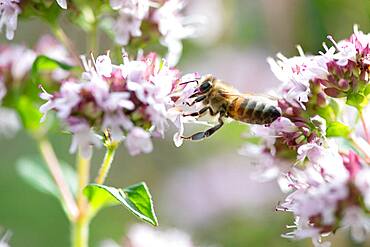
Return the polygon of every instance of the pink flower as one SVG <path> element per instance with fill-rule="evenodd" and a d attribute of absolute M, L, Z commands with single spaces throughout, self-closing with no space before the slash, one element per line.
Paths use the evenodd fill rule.
<path fill-rule="evenodd" d="M 168 0 L 158 9 L 154 13 L 152 18 L 154 22 L 158 23 L 159 32 L 163 35 L 162 44 L 168 47 L 168 54 L 166 58 L 170 66 L 176 65 L 181 55 L 182 51 L 182 45 L 181 40 L 195 35 L 196 27 L 189 22 L 185 21 L 191 18 L 186 19 L 181 15 L 181 11 L 184 7 L 186 1 L 180 0 Z"/>
<path fill-rule="evenodd" d="M 30 70 L 34 61 L 36 57 L 35 52 L 23 46 L 17 45 L 10 46 L 4 46 L 0 48 L 0 72 L 2 68 L 6 71 L 10 71 L 10 75 L 11 75 L 13 80 L 19 80 L 23 79 Z"/>
<path fill-rule="evenodd" d="M 123 245 L 126 247 L 176 247 L 194 247 L 194 246 L 189 235 L 179 230 L 175 229 L 170 229 L 162 231 L 155 229 L 145 225 L 140 224 L 134 226 L 129 230 L 126 243 Z"/>
<path fill-rule="evenodd" d="M 181 102 L 174 103 L 181 97 L 183 102 L 190 95 L 185 91 L 186 96 L 182 95 L 183 86 L 179 84 L 180 80 L 178 70 L 170 69 L 165 61 L 161 61 L 154 53 L 136 60 L 130 60 L 124 55 L 124 64 L 114 65 L 108 55 L 99 56 L 95 61 L 83 60 L 85 71 L 79 80 L 71 79 L 62 83 L 58 92 L 51 94 L 44 91 L 40 96 L 46 103 L 39 108 L 44 115 L 43 120 L 47 112 L 51 110 L 56 111 L 57 115 L 77 137 L 74 137 L 71 150 L 75 151 L 77 146 L 81 146 L 86 155 L 91 153 L 91 146 L 96 146 L 95 133 L 109 133 L 109 137 L 114 141 L 119 142 L 124 141 L 131 155 L 136 155 L 142 152 L 147 153 L 152 151 L 151 137 L 163 137 L 168 124 L 168 120 L 172 121 L 183 113 L 178 112 L 173 116 L 173 108 Z M 181 122 L 177 125 L 181 130 L 183 122 L 180 116 Z"/>
<path fill-rule="evenodd" d="M 8 40 L 12 40 L 14 36 L 14 33 L 17 27 L 17 20 L 18 16 L 21 11 L 21 10 L 18 4 L 19 4 L 19 0 L 1 0 L 0 3 L 0 30 L 2 30 L 4 25 L 6 26 L 6 37 Z"/>
<path fill-rule="evenodd" d="M 342 226 L 345 227 L 350 227 L 352 239 L 360 243 L 366 240 L 367 235 L 370 233 L 370 220 L 369 216 L 360 208 L 355 206 L 350 208 L 349 208 L 345 211 L 345 215 L 343 217 Z"/>
<path fill-rule="evenodd" d="M 149 153 L 153 150 L 153 146 L 151 141 L 151 137 L 149 133 L 143 130 L 142 128 L 134 127 L 129 132 L 125 141 L 125 144 L 131 156 L 132 155 L 137 155 L 143 152 L 144 153 Z"/>
<path fill-rule="evenodd" d="M 355 183 L 357 187 L 361 192 L 364 197 L 364 203 L 368 210 L 370 209 L 370 168 L 368 167 L 364 168 L 362 168 L 361 171 L 358 171 L 355 178 Z"/>
<path fill-rule="evenodd" d="M 95 65 L 97 73 L 101 76 L 110 77 L 113 70 L 112 63 L 110 58 L 109 55 L 100 55 L 102 56 L 98 56 L 95 62 Z"/>
<path fill-rule="evenodd" d="M 142 21 L 142 20 L 134 16 L 132 16 L 126 13 L 120 13 L 118 18 L 115 22 L 113 27 L 115 35 L 115 40 L 118 44 L 122 45 L 126 45 L 128 44 L 131 37 L 140 37 L 142 33 L 140 29 Z"/>
<path fill-rule="evenodd" d="M 121 12 L 129 15 L 133 17 L 141 20 L 146 17 L 149 11 L 150 3 L 148 0 L 110 0 L 110 4 L 112 8 L 116 10 L 120 10 Z"/>
<path fill-rule="evenodd" d="M 77 151 L 77 149 L 78 149 L 83 157 L 87 158 L 91 158 L 92 154 L 92 146 L 97 146 L 97 147 L 101 146 L 102 142 L 98 137 L 91 129 L 89 125 L 87 123 L 80 119 L 75 118 L 71 118 L 67 121 L 69 121 L 69 129 L 73 134 L 73 136 L 72 143 L 70 147 L 70 152 L 73 153 Z"/>

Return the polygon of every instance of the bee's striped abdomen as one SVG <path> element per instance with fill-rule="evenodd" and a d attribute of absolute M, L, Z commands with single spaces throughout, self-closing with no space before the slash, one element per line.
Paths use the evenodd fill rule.
<path fill-rule="evenodd" d="M 281 113 L 278 108 L 271 104 L 257 97 L 236 97 L 229 106 L 228 113 L 230 117 L 236 120 L 252 124 L 260 124 L 262 125 L 271 123 L 281 116 Z"/>

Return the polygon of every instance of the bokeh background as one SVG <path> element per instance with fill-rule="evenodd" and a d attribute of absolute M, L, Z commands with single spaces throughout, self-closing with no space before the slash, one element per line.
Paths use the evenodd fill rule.
<path fill-rule="evenodd" d="M 279 236 L 286 231 L 285 226 L 293 222 L 291 214 L 275 213 L 275 205 L 285 197 L 280 193 L 276 183 L 259 183 L 253 179 L 253 168 L 247 158 L 239 155 L 238 150 L 244 143 L 242 136 L 248 127 L 238 123 L 230 123 L 209 140 L 197 143 L 185 143 L 180 149 L 173 146 L 172 133 L 167 133 L 167 139 L 155 141 L 155 148 L 151 154 L 130 157 L 124 147 L 121 147 L 114 162 L 107 184 L 123 187 L 141 181 L 146 181 L 153 195 L 161 227 L 166 228 L 175 227 L 191 234 L 196 246 L 233 247 L 258 246 L 312 246 L 310 241 L 292 242 Z M 184 42 L 184 55 L 178 67 L 185 72 L 213 73 L 243 91 L 260 93 L 279 85 L 269 69 L 266 58 L 280 52 L 288 56 L 296 55 L 296 45 L 300 44 L 307 53 L 320 51 L 328 33 L 338 40 L 349 36 L 352 31 L 353 24 L 358 24 L 364 32 L 370 32 L 370 1 L 366 0 L 206 0 L 190 0 L 187 11 L 192 14 L 206 15 L 208 21 L 200 37 Z M 25 156 L 37 156 L 37 145 L 21 131 L 14 139 L 0 139 L 0 225 L 12 231 L 11 247 L 68 247 L 68 223 L 56 199 L 33 189 L 18 176 L 15 165 L 21 154 Z M 91 227 L 91 246 L 97 247 L 102 240 L 109 238 L 121 243 L 130 226 L 139 221 L 120 207 L 104 209 L 93 221 Z M 42 33 L 48 32 L 48 28 L 36 21 L 25 23 L 20 22 L 14 42 L 34 44 Z M 74 164 L 73 156 L 69 155 L 70 135 L 60 133 L 51 137 L 59 157 L 70 164 Z M 70 37 L 77 42 L 80 51 L 85 53 L 83 33 L 63 22 Z M 349 240 L 349 234 L 344 230 L 335 235 L 333 246 L 359 246 Z M 100 150 L 94 155 L 92 175 L 95 175 L 103 154 Z M 110 47 L 103 39 L 101 53 Z"/>

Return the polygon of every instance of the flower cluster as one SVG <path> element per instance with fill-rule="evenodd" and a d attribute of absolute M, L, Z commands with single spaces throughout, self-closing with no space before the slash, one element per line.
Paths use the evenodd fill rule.
<path fill-rule="evenodd" d="M 353 239 L 357 241 L 364 241 L 370 229 L 370 219 L 368 216 L 370 205 L 364 203 L 369 194 L 370 184 L 369 169 L 360 159 L 358 155 L 351 151 L 347 154 L 340 155 L 335 147 L 335 143 L 331 143 L 329 148 L 316 147 L 317 151 L 307 154 L 309 162 L 306 169 L 294 168 L 286 174 L 287 184 L 294 190 L 277 209 L 281 211 L 288 211 L 293 213 L 296 218 L 294 226 L 288 227 L 297 229 L 284 235 L 285 237 L 294 238 L 302 238 L 311 237 L 318 245 L 321 241 L 320 237 L 328 235 L 336 230 L 340 227 L 350 227 Z"/>
<path fill-rule="evenodd" d="M 63 81 L 58 92 L 50 94 L 45 91 L 41 94 L 41 98 L 48 101 L 39 110 L 45 114 L 50 110 L 55 110 L 58 116 L 73 134 L 71 149 L 72 153 L 79 147 L 85 157 L 91 156 L 91 145 L 100 146 L 102 142 L 100 136 L 113 142 L 120 142 L 124 140 L 130 154 L 136 155 L 142 152 L 147 153 L 152 151 L 151 136 L 163 136 L 169 120 L 175 123 L 181 133 L 183 121 L 181 111 L 175 107 L 182 102 L 179 93 L 185 90 L 186 86 L 180 85 L 182 80 L 177 70 L 169 68 L 165 61 L 160 59 L 154 52 L 146 56 L 139 55 L 136 60 L 130 60 L 125 54 L 123 58 L 124 62 L 118 65 L 112 64 L 109 54 L 100 56 L 95 60 L 83 60 L 85 71 L 80 79 L 71 79 Z M 187 75 L 184 79 L 191 79 L 194 75 Z M 176 137 L 182 134 L 177 133 Z"/>
<path fill-rule="evenodd" d="M 332 37 L 327 36 L 334 46 L 328 48 L 324 42 L 325 52 L 321 52 L 317 55 L 305 55 L 299 46 L 300 56 L 287 58 L 281 54 L 277 54 L 278 60 L 268 59 L 271 69 L 279 80 L 283 83 L 278 94 L 278 104 L 282 111 L 282 116 L 269 126 L 253 126 L 252 131 L 258 136 L 262 137 L 263 147 L 257 150 L 261 157 L 269 157 L 268 165 L 263 165 L 265 174 L 271 174 L 273 170 L 273 177 L 277 177 L 283 191 L 291 191 L 283 203 L 279 205 L 278 210 L 292 212 L 295 216 L 295 230 L 283 236 L 294 238 L 302 238 L 311 237 L 316 246 L 329 246 L 327 242 L 321 243 L 321 237 L 334 232 L 341 227 L 351 227 L 352 237 L 361 242 L 370 231 L 369 218 L 370 206 L 368 202 L 370 183 L 368 149 L 368 143 L 360 136 L 364 133 L 368 137 L 366 122 L 363 118 L 362 113 L 366 108 L 370 91 L 369 80 L 369 67 L 370 37 L 362 32 L 355 25 L 354 32 L 350 38 L 336 43 Z M 344 119 L 350 117 L 342 109 L 348 110 L 349 105 L 358 111 L 358 119 L 362 119 L 364 132 L 356 132 L 356 128 L 345 125 Z M 294 166 L 287 170 L 277 165 L 281 159 L 294 160 Z M 354 144 L 350 149 L 339 141 L 338 137 Z M 242 151 L 250 157 L 252 152 Z"/>
<path fill-rule="evenodd" d="M 114 31 L 116 38 L 116 42 L 121 45 L 127 45 L 132 37 L 140 37 L 142 34 L 142 28 L 143 22 L 147 22 L 151 30 L 158 33 L 162 36 L 161 43 L 168 48 L 168 54 L 166 59 L 169 65 L 172 66 L 176 65 L 182 53 L 182 45 L 181 40 L 192 36 L 195 34 L 196 29 L 194 25 L 190 20 L 191 18 L 187 18 L 182 15 L 182 11 L 185 5 L 185 0 L 179 0 L 152 1 L 144 0 L 111 0 L 110 3 L 112 8 L 119 11 L 119 15 L 114 24 Z"/>
<path fill-rule="evenodd" d="M 30 91 L 35 92 L 34 88 L 29 90 L 31 81 L 31 68 L 38 55 L 43 55 L 69 65 L 74 65 L 74 61 L 64 47 L 51 36 L 45 35 L 40 38 L 40 39 L 33 50 L 22 45 L 0 45 L 0 120 L 0 136 L 12 137 L 21 127 L 18 115 L 12 108 L 17 105 L 20 100 L 16 96 L 25 93 L 29 98 L 34 97 Z M 50 81 L 57 82 L 65 79 L 71 76 L 70 72 L 57 68 L 50 73 L 41 75 L 43 78 L 47 78 Z M 35 97 L 37 100 L 37 93 Z"/>
<path fill-rule="evenodd" d="M 33 62 L 36 57 L 36 55 L 34 51 L 23 46 L 19 45 L 2 45 L 0 48 L 0 136 L 11 137 L 20 129 L 20 125 L 19 119 L 17 113 L 13 110 L 9 108 L 9 103 L 4 101 L 9 101 L 6 97 L 8 92 L 12 91 L 22 85 L 24 80 L 31 68 Z"/>

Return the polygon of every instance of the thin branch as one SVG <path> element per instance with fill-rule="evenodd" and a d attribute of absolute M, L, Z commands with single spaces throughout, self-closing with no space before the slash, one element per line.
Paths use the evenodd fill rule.
<path fill-rule="evenodd" d="M 366 122 L 364 118 L 362 110 L 358 110 L 359 115 L 364 131 L 367 142 L 370 143 L 370 137 L 369 132 L 367 127 Z"/>
<path fill-rule="evenodd" d="M 83 190 L 89 182 L 90 176 L 90 160 L 83 157 L 79 153 L 77 156 L 77 164 L 78 184 L 77 205 L 80 211 L 80 214 L 83 214 L 86 210 L 87 206 L 87 202 L 83 194 Z"/>
<path fill-rule="evenodd" d="M 96 181 L 97 184 L 103 184 L 108 174 L 112 163 L 114 158 L 115 152 L 118 146 L 119 145 L 111 145 L 113 146 L 108 146 L 106 151 L 104 159 L 100 169 L 97 177 L 95 181 Z"/>
<path fill-rule="evenodd" d="M 69 217 L 72 219 L 76 218 L 78 214 L 78 208 L 72 193 L 69 188 L 65 180 L 58 160 L 49 141 L 44 138 L 39 140 L 39 148 L 42 155 L 56 184 L 59 190 L 65 206 Z"/>

